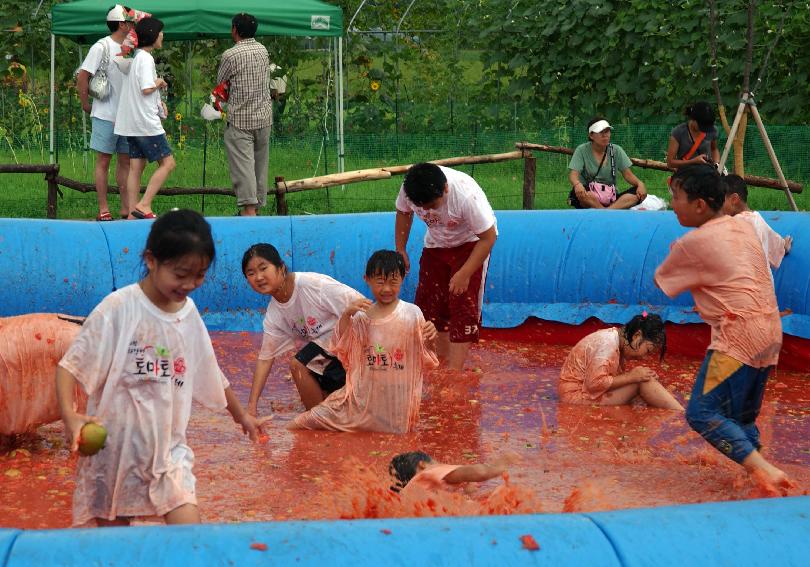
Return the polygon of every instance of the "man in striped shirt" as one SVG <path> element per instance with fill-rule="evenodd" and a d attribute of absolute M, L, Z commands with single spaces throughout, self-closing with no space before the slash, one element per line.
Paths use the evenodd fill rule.
<path fill-rule="evenodd" d="M 258 22 L 254 16 L 244 13 L 240 13 L 233 17 L 231 33 L 236 45 L 225 51 L 222 57 L 217 76 L 217 84 L 228 81 L 230 85 L 224 143 L 229 164 L 230 174 L 239 209 L 239 214 L 243 216 L 255 216 L 259 208 L 265 205 L 268 185 L 269 139 L 272 121 L 272 101 L 269 88 L 269 56 L 266 48 L 255 39 Z"/>

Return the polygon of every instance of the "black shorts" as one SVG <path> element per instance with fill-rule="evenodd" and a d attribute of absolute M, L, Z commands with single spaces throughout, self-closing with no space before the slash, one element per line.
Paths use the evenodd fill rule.
<path fill-rule="evenodd" d="M 320 356 L 328 360 L 324 370 L 323 374 L 319 374 L 310 369 L 308 369 L 313 378 L 317 381 L 324 392 L 330 393 L 339 389 L 345 385 L 346 377 L 345 369 L 337 358 L 327 352 L 319 345 L 313 342 L 309 342 L 295 355 L 295 359 L 305 366 L 318 356 Z"/>
<path fill-rule="evenodd" d="M 576 196 L 574 188 L 572 188 L 569 193 L 568 200 L 568 204 L 577 209 L 582 209 L 584 208 L 580 203 Z M 631 186 L 626 190 L 617 194 L 617 200 L 624 195 L 631 194 L 637 196 L 637 186 Z"/>

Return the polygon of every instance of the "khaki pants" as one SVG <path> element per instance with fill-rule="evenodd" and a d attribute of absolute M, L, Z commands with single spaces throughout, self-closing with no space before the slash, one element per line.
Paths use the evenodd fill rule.
<path fill-rule="evenodd" d="M 224 134 L 224 143 L 230 171 L 230 176 L 239 207 L 254 205 L 260 208 L 265 205 L 268 188 L 269 142 L 271 127 L 267 127 L 255 130 L 242 130 L 227 123 Z"/>

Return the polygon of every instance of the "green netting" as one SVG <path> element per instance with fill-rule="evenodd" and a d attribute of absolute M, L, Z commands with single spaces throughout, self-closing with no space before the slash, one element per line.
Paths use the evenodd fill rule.
<path fill-rule="evenodd" d="M 517 140 L 572 147 L 585 140 L 584 128 L 559 127 L 536 131 L 475 132 L 422 134 L 412 133 L 361 134 L 346 132 L 346 170 L 402 164 L 441 158 L 512 151 Z M 178 164 L 166 185 L 176 187 L 229 187 L 230 183 L 222 141 L 221 124 L 208 125 L 207 129 L 181 129 L 168 120 L 166 125 Z M 294 214 L 317 214 L 391 210 L 402 177 L 394 177 L 389 180 L 361 183 L 287 195 L 289 213 Z M 290 180 L 337 172 L 335 139 L 314 133 L 309 135 L 273 136 L 270 158 L 270 180 L 279 175 Z M 517 209 L 522 208 L 523 160 L 464 166 L 459 168 L 475 177 L 485 190 L 496 209 Z M 46 184 L 41 175 L 4 175 L 0 176 L 0 217 L 44 217 L 46 212 Z M 810 163 L 806 158 L 806 149 L 810 143 L 810 126 L 771 126 L 768 131 L 787 178 L 806 184 L 810 181 Z M 536 208 L 564 208 L 568 190 L 567 175 L 568 156 L 536 151 L 537 163 Z M 616 124 L 613 141 L 624 147 L 629 156 L 664 161 L 670 125 L 626 125 Z M 61 175 L 89 183 L 93 180 L 94 152 L 85 150 L 83 133 L 59 131 L 56 146 Z M 38 163 L 48 163 L 48 150 L 46 137 L 22 138 L 9 133 L 5 140 L 0 140 L 0 163 Z M 234 197 L 217 195 L 194 196 L 159 196 L 155 203 L 156 211 L 161 212 L 173 207 L 192 207 L 210 216 L 235 214 Z M 97 211 L 95 193 L 83 194 L 63 187 L 64 196 L 58 203 L 58 218 L 93 218 Z M 763 144 L 756 129 L 748 128 L 745 150 L 746 173 L 775 177 Z M 751 204 L 756 209 L 787 209 L 787 201 L 783 193 L 772 189 L 752 189 Z M 637 168 L 636 173 L 654 194 L 667 198 L 666 173 Z M 799 209 L 808 210 L 808 202 L 803 193 L 795 196 Z M 275 204 L 271 195 L 266 214 L 275 214 Z M 117 199 L 113 196 L 112 209 L 116 211 Z"/>

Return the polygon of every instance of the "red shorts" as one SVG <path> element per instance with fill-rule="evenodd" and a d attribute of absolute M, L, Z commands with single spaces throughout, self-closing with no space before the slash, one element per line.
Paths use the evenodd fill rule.
<path fill-rule="evenodd" d="M 471 276 L 467 290 L 459 295 L 451 294 L 449 290 L 450 279 L 466 262 L 477 242 L 470 242 L 454 248 L 424 248 L 421 255 L 419 277 L 415 300 L 416 305 L 420 307 L 426 319 L 432 321 L 439 332 L 448 332 L 450 341 L 457 343 L 478 342 L 479 334 L 483 288 L 488 260 Z"/>

